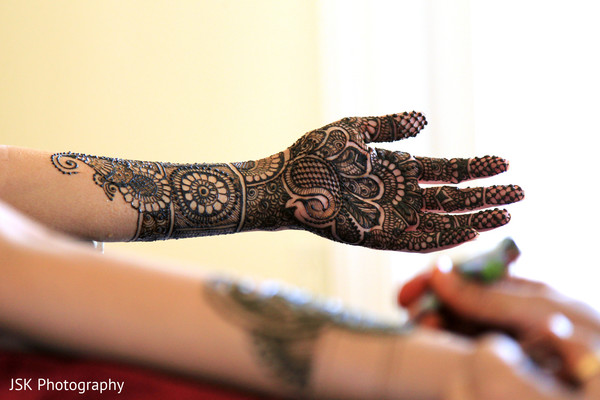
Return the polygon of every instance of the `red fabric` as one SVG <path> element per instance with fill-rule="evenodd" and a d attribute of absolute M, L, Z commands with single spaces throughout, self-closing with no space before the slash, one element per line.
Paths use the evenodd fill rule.
<path fill-rule="evenodd" d="M 223 387 L 216 384 L 189 380 L 141 368 L 100 361 L 60 356 L 52 354 L 35 354 L 1 351 L 0 356 L 0 399 L 14 400 L 95 399 L 105 400 L 114 398 L 119 400 L 142 399 L 174 399 L 183 400 L 192 399 L 229 400 L 266 400 L 265 396 L 245 393 L 235 389 Z M 124 382 L 123 388 L 120 394 L 116 391 L 106 391 L 101 394 L 97 391 L 88 391 L 84 394 L 80 394 L 76 391 L 65 391 L 37 390 L 37 378 L 46 378 L 55 382 L 64 380 L 76 382 L 97 381 L 113 381 Z M 15 378 L 32 378 L 31 385 L 33 390 L 21 391 L 9 390 Z"/>

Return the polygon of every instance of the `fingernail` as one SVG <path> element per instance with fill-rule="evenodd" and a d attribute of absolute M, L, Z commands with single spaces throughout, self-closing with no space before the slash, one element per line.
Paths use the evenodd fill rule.
<path fill-rule="evenodd" d="M 452 259 L 448 256 L 442 256 L 438 258 L 436 262 L 436 266 L 439 271 L 443 273 L 449 273 L 452 271 L 453 265 Z"/>
<path fill-rule="evenodd" d="M 557 337 L 561 339 L 565 339 L 571 337 L 574 331 L 574 327 L 572 323 L 564 314 L 560 313 L 555 313 L 549 318 L 548 323 L 548 327 L 551 333 Z"/>

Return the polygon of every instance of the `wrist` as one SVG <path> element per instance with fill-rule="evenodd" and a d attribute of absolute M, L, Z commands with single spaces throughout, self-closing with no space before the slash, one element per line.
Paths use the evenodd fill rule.
<path fill-rule="evenodd" d="M 446 394 L 460 392 L 468 372 L 468 360 L 473 351 L 469 342 L 443 333 L 418 329 L 405 334 L 385 335 L 358 333 L 332 329 L 324 332 L 320 339 L 314 360 L 311 386 L 316 398 L 337 398 L 360 399 L 370 398 L 385 399 L 417 399 L 446 398 Z"/>
<path fill-rule="evenodd" d="M 244 201 L 243 222 L 241 226 L 241 231 L 262 230 L 275 230 L 292 227 L 294 223 L 293 213 L 285 207 L 288 196 L 283 183 L 284 168 L 289 156 L 287 151 L 255 161 L 241 162 L 232 164 L 239 173 L 243 189 Z"/>
<path fill-rule="evenodd" d="M 447 332 L 416 328 L 399 346 L 398 355 L 390 368 L 390 377 L 387 391 L 389 398 L 424 399 L 436 398 L 453 399 L 467 399 L 463 395 L 470 390 L 468 379 L 471 369 L 471 358 L 475 350 L 473 343 L 467 339 Z"/>
<path fill-rule="evenodd" d="M 385 399 L 389 364 L 395 355 L 396 345 L 402 338 L 396 335 L 387 335 L 367 334 L 333 328 L 325 331 L 320 337 L 313 362 L 311 381 L 311 390 L 316 398 L 373 399 Z"/>

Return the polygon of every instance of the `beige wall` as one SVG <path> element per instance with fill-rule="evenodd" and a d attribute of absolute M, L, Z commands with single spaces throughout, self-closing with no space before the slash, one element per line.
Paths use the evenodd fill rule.
<path fill-rule="evenodd" d="M 320 114 L 316 2 L 303 0 L 219 1 L 16 1 L 0 1 L 0 142 L 55 151 L 70 151 L 148 160 L 195 162 L 239 161 L 267 156 L 288 146 L 304 132 L 323 124 Z M 322 270 L 330 245 L 306 232 L 255 233 L 148 244 L 123 244 L 106 246 L 109 253 L 116 249 L 191 262 L 210 270 L 221 270 L 266 278 L 278 278 L 323 293 L 327 274 Z"/>

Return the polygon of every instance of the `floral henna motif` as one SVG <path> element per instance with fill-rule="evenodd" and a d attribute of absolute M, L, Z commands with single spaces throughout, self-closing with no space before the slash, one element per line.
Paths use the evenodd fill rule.
<path fill-rule="evenodd" d="M 234 164 L 243 176 L 246 183 L 250 185 L 271 180 L 279 175 L 283 169 L 286 160 L 285 159 L 286 153 L 282 152 L 270 157 L 256 161 L 252 161 L 237 163 Z"/>
<path fill-rule="evenodd" d="M 171 177 L 176 194 L 178 205 L 184 215 L 189 219 L 203 225 L 213 226 L 231 218 L 236 212 L 236 201 L 230 200 L 237 197 L 235 183 L 226 173 L 207 165 L 183 167 L 178 168 L 171 173 Z"/>
<path fill-rule="evenodd" d="M 515 185 L 460 189 L 450 186 L 420 188 L 420 182 L 454 183 L 498 174 L 506 171 L 508 164 L 504 159 L 492 156 L 453 159 L 414 157 L 406 153 L 370 148 L 368 143 L 391 141 L 415 136 L 427 123 L 421 113 L 411 112 L 380 117 L 346 118 L 306 134 L 285 151 L 260 160 L 229 164 L 175 164 L 134 161 L 61 152 L 51 157 L 53 164 L 64 174 L 76 174 L 81 162 L 94 170 L 93 180 L 111 200 L 119 193 L 139 213 L 137 230 L 133 240 L 151 240 L 209 235 L 252 230 L 273 230 L 282 228 L 305 229 L 335 241 L 380 249 L 411 251 L 429 251 L 456 245 L 475 237 L 480 230 L 492 229 L 506 224 L 510 218 L 506 211 L 497 209 L 462 215 L 437 214 L 436 212 L 460 212 L 516 202 L 523 198 L 523 191 Z"/>
<path fill-rule="evenodd" d="M 123 199 L 139 212 L 137 232 L 132 240 L 148 241 L 153 240 L 218 234 L 238 231 L 241 223 L 242 205 L 242 187 L 235 171 L 229 165 L 177 165 L 165 163 L 154 163 L 84 155 L 75 153 L 60 153 L 52 155 L 51 160 L 55 167 L 65 174 L 76 174 L 80 162 L 94 169 L 93 181 L 102 188 L 111 201 L 117 192 L 121 193 Z"/>

